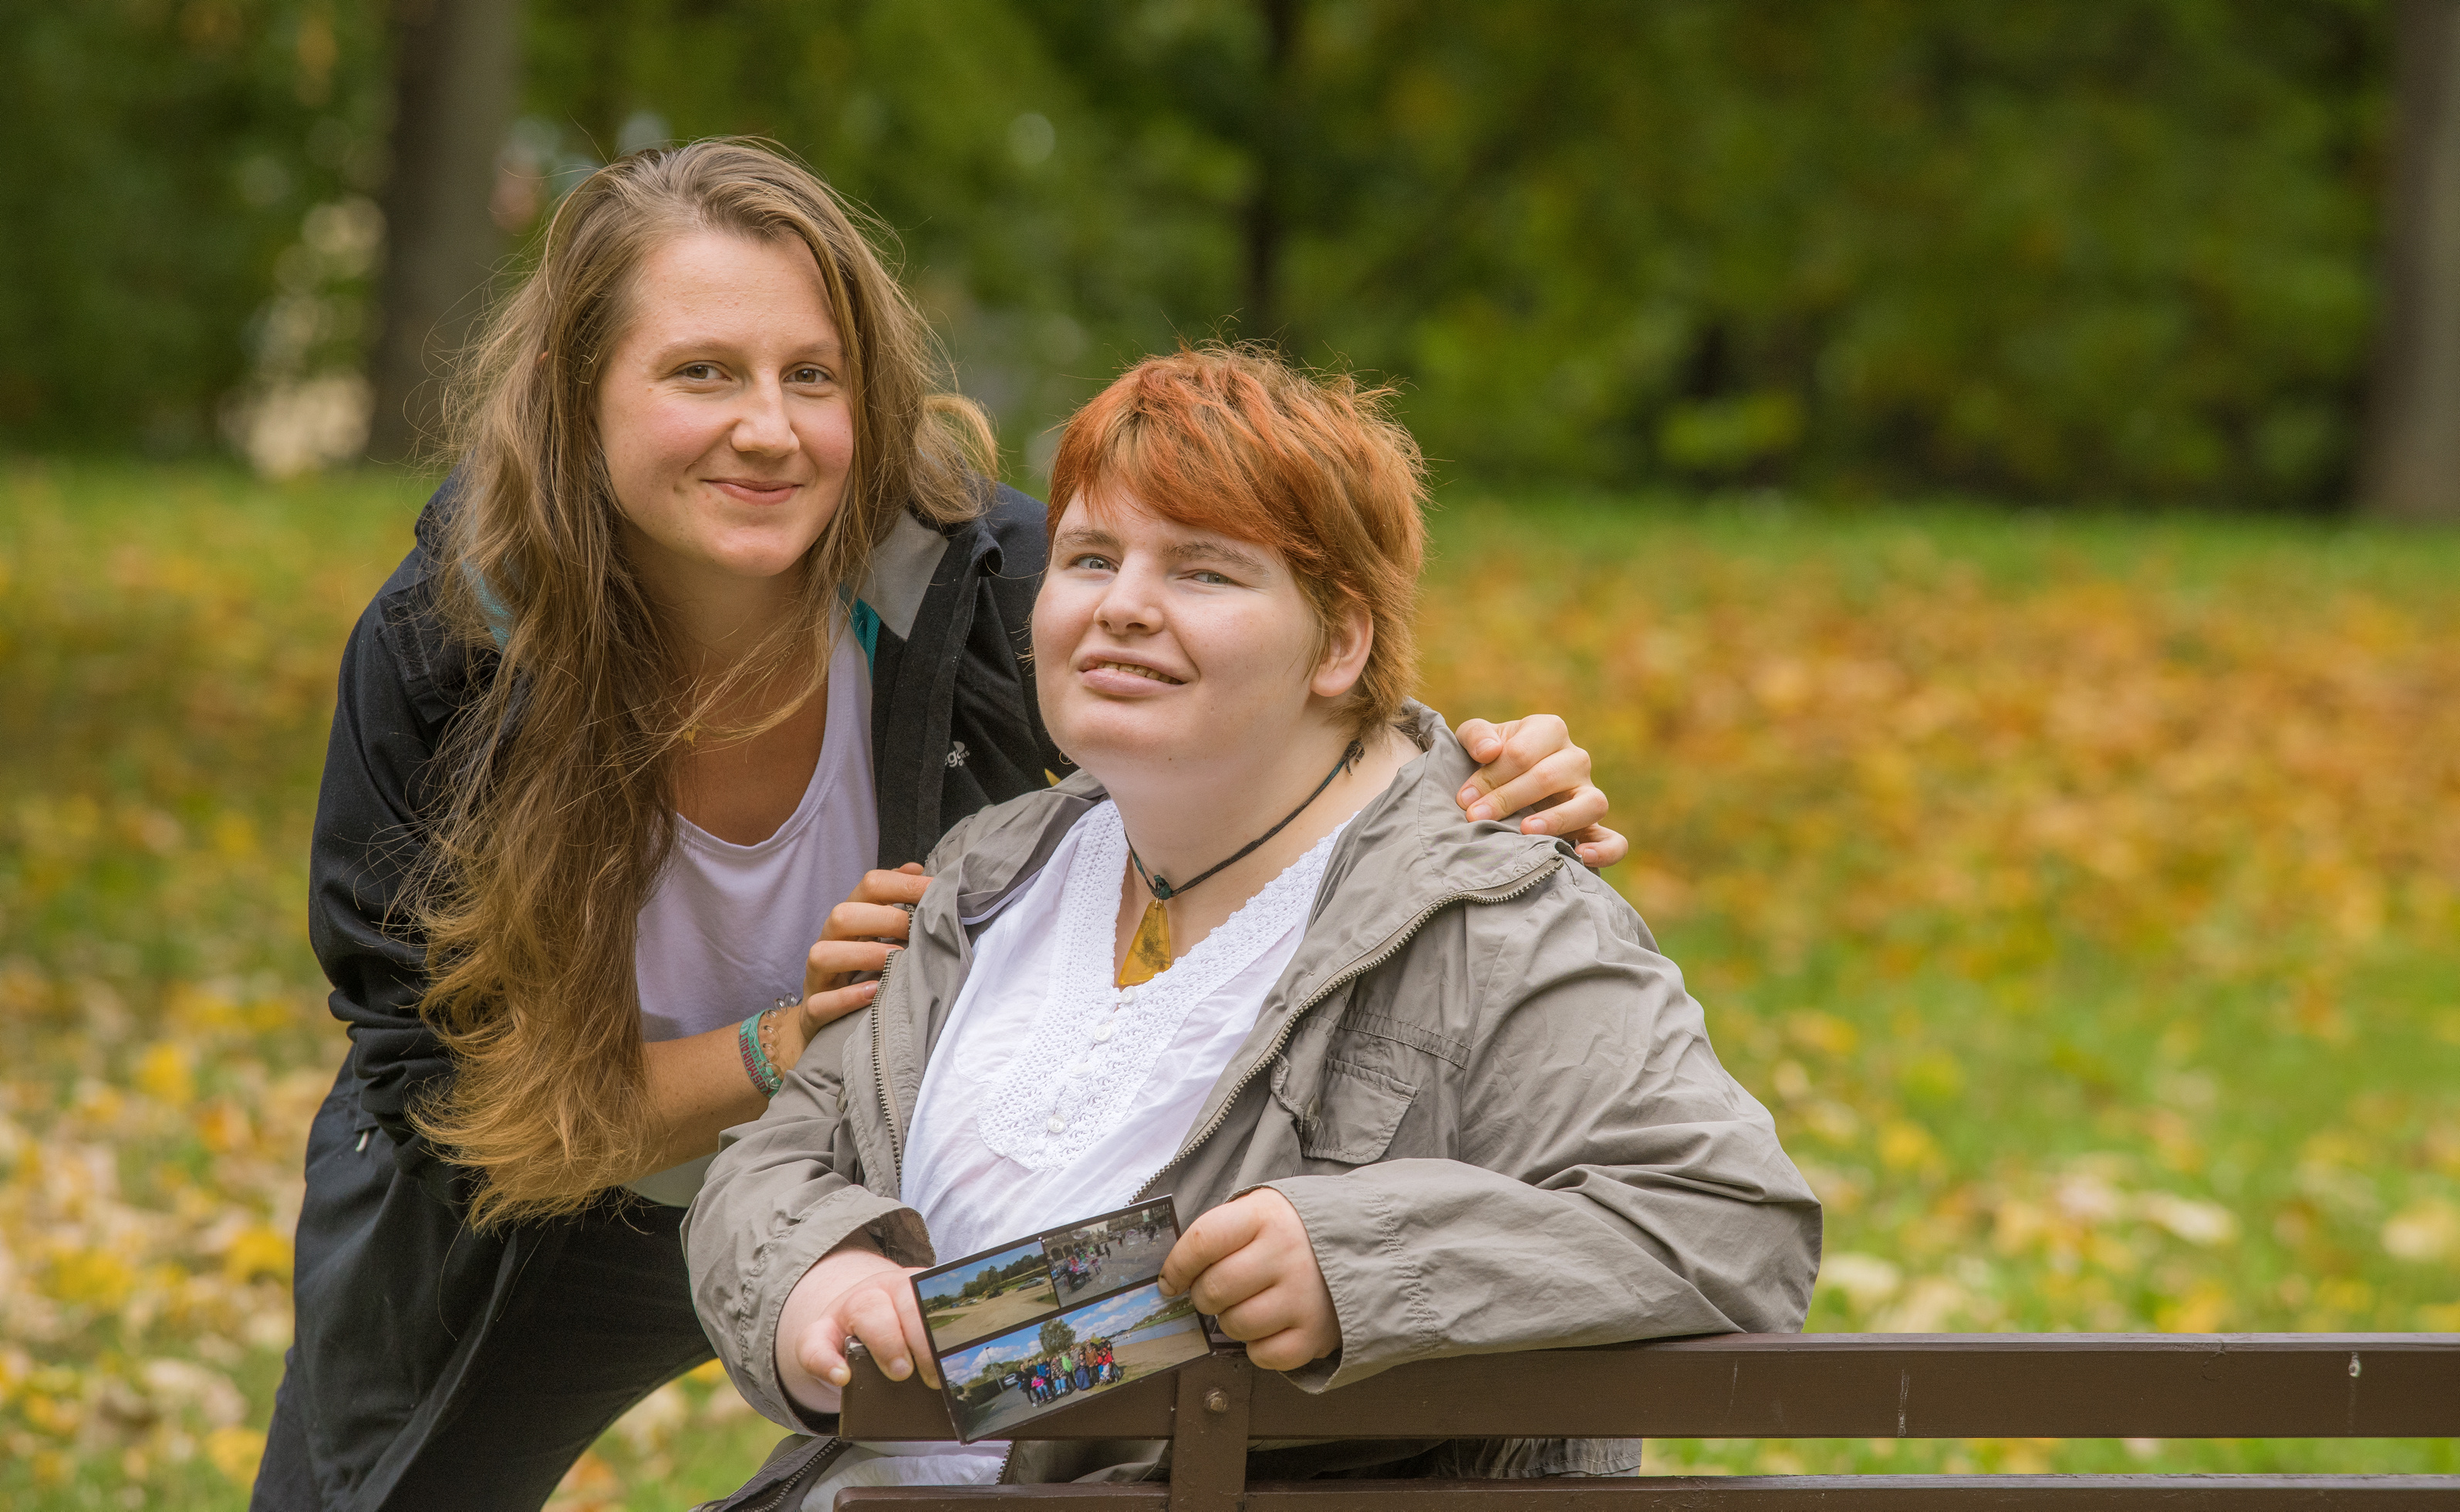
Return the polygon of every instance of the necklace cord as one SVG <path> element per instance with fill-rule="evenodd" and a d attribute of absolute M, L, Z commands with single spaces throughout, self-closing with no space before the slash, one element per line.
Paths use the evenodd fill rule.
<path fill-rule="evenodd" d="M 1348 744 L 1340 759 L 1310 795 L 1280 821 L 1236 853 L 1184 884 L 1174 885 L 1166 880 L 1148 874 L 1131 841 L 1130 858 L 1139 877 L 1156 902 L 1164 902 L 1188 890 L 1247 857 L 1281 832 L 1309 807 L 1343 771 L 1349 768 L 1366 754 L 1363 743 L 1354 739 Z"/>

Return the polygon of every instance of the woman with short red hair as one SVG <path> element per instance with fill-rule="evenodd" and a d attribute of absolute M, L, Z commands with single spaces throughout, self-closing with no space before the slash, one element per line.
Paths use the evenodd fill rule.
<path fill-rule="evenodd" d="M 1423 547 L 1419 455 L 1374 393 L 1297 373 L 1260 351 L 1215 348 L 1140 362 L 1071 421 L 1054 463 L 1051 557 L 1031 617 L 1041 712 L 1079 774 L 960 822 L 932 856 L 933 881 L 862 1030 L 824 1029 L 760 1121 L 731 1132 L 685 1228 L 699 1313 L 740 1389 L 766 1415 L 816 1436 L 766 1466 L 743 1500 L 824 1508 L 845 1485 L 1132 1479 L 1159 1474 L 1162 1445 L 950 1444 L 885 1453 L 830 1437 L 852 1335 L 896 1378 L 933 1367 L 908 1270 L 1167 1193 L 1193 1219 L 1160 1273 L 1264 1366 L 1320 1392 L 1415 1358 L 1801 1325 L 1816 1262 L 1820 1212 L 1761 1108 L 1717 1063 L 1697 1007 L 1632 908 L 1553 839 L 1459 820 L 1453 799 L 1474 764 L 1433 712 L 1410 701 L 1410 603 Z M 1320 1443 L 1258 1450 L 1250 1472 L 1277 1480 L 1337 1472 L 1483 1477 L 1630 1473 L 1640 1454 L 1631 1440 L 1503 1440 L 1413 1444 Z"/>

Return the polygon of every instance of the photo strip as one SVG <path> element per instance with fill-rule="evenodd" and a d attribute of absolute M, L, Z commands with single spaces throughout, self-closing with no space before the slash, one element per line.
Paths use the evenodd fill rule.
<path fill-rule="evenodd" d="M 1189 1297 L 1163 1298 L 1156 1278 L 1178 1234 L 1173 1201 L 1163 1197 L 935 1267 L 913 1277 L 941 1372 L 944 1396 L 960 1438 L 969 1443 L 1046 1413 L 1202 1356 L 1210 1350 L 1207 1327 Z"/>

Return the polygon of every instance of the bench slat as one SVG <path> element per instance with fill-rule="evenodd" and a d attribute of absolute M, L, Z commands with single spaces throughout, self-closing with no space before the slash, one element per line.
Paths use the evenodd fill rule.
<path fill-rule="evenodd" d="M 2448 1509 L 2460 1500 L 2460 1476 L 1880 1476 L 1702 1478 L 1655 1477 L 1506 1481 L 1311 1481 L 1253 1484 L 1240 1498 L 1245 1512 L 1877 1512 L 1906 1505 L 1931 1512 L 2289 1512 L 2355 1505 L 2376 1512 Z M 1158 1484 L 849 1489 L 837 1498 L 838 1512 L 971 1512 L 991 1505 L 1024 1504 L 1038 1512 L 1165 1512 L 1169 1487 Z"/>
<path fill-rule="evenodd" d="M 1275 1373 L 1254 1372 L 1248 1430 L 1255 1438 L 1506 1437 L 2253 1437 L 2460 1436 L 2460 1334 L 2093 1335 L 1738 1335 L 1415 1362 L 1332 1393 L 1310 1396 Z M 1130 1384 L 1023 1426 L 1011 1437 L 1034 1438 L 1158 1438 L 1172 1436 L 1176 1395 L 1169 1378 Z M 859 1440 L 946 1439 L 955 1437 L 939 1395 L 912 1381 L 892 1384 L 859 1357 L 840 1431 Z"/>

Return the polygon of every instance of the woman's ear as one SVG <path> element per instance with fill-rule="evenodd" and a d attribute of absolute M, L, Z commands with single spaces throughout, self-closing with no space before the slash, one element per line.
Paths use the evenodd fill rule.
<path fill-rule="evenodd" d="M 1325 699 L 1337 699 L 1348 694 L 1362 676 L 1374 644 L 1371 615 L 1364 605 L 1351 603 L 1335 615 L 1325 636 L 1325 649 L 1309 682 L 1309 692 Z"/>

